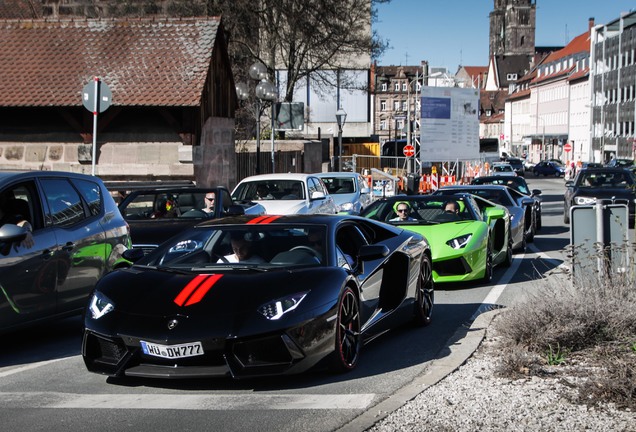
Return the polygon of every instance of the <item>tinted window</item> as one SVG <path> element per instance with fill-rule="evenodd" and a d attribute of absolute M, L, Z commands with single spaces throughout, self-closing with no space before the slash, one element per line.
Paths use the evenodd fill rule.
<path fill-rule="evenodd" d="M 90 181 L 84 180 L 73 180 L 73 182 L 76 186 L 87 203 L 88 204 L 91 215 L 99 215 L 102 210 L 102 203 L 101 190 L 98 184 Z"/>
<path fill-rule="evenodd" d="M 79 194 L 66 179 L 43 179 L 41 182 L 43 189 L 49 208 L 50 213 L 46 217 L 46 225 L 69 226 L 77 223 L 85 218 L 84 209 Z"/>

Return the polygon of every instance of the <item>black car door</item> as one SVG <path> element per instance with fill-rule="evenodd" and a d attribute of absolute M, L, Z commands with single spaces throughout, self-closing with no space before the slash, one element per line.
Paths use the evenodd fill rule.
<path fill-rule="evenodd" d="M 42 206 L 34 179 L 6 186 L 0 193 L 0 200 L 5 204 L 7 199 L 19 199 L 28 206 L 23 217 L 31 224 L 33 245 L 17 244 L 2 245 L 0 257 L 0 329 L 33 321 L 55 313 L 56 299 L 56 288 L 58 276 L 58 264 L 56 260 L 58 247 L 54 229 L 44 225 Z M 2 212 L 6 211 L 7 207 L 3 205 Z"/>
<path fill-rule="evenodd" d="M 106 259 L 109 253 L 106 249 L 110 247 L 106 242 L 105 235 L 99 221 L 99 216 L 91 214 L 82 200 L 79 193 L 68 179 L 62 178 L 47 178 L 40 181 L 47 210 L 45 217 L 45 222 L 47 226 L 54 228 L 58 242 L 58 249 L 54 257 L 58 265 L 57 298 L 57 311 L 61 313 L 70 312 L 82 308 L 94 286 L 103 273 Z"/>

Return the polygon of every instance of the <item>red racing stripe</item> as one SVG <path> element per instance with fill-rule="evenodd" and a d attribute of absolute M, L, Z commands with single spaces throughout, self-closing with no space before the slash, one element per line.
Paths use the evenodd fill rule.
<path fill-rule="evenodd" d="M 192 295 L 188 300 L 185 306 L 189 306 L 193 304 L 197 303 L 202 300 L 209 290 L 223 275 L 221 274 L 214 274 L 204 281 Z"/>
<path fill-rule="evenodd" d="M 261 224 L 267 224 L 273 222 L 277 219 L 283 216 L 281 215 L 276 215 L 278 216 L 274 216 L 266 217 L 266 219 L 259 222 Z"/>
<path fill-rule="evenodd" d="M 247 222 L 247 224 L 257 224 L 261 222 L 263 220 L 268 218 L 270 216 L 263 215 L 261 216 L 260 216 Z"/>
<path fill-rule="evenodd" d="M 222 275 L 212 274 L 200 274 L 191 280 L 181 291 L 174 300 L 175 303 L 180 306 L 188 306 L 196 303 L 200 301 L 214 284 L 214 283 L 220 279 Z"/>

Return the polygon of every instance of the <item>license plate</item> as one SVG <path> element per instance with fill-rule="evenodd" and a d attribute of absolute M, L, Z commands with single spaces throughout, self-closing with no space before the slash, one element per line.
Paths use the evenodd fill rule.
<path fill-rule="evenodd" d="M 140 342 L 144 354 L 164 358 L 171 359 L 191 357 L 203 355 L 204 353 L 201 342 L 196 342 L 174 345 L 163 345 L 141 341 Z"/>

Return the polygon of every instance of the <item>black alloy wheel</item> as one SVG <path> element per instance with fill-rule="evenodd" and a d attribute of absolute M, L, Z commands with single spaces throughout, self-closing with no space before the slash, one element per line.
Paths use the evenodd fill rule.
<path fill-rule="evenodd" d="M 485 272 L 482 281 L 485 283 L 490 283 L 493 277 L 493 266 L 492 249 L 490 245 L 490 241 L 489 239 L 486 255 Z"/>
<path fill-rule="evenodd" d="M 414 323 L 419 326 L 425 326 L 431 323 L 432 317 L 432 313 L 434 302 L 434 284 L 432 274 L 432 268 L 431 259 L 427 254 L 423 254 L 417 283 L 417 287 L 415 307 Z"/>
<path fill-rule="evenodd" d="M 506 257 L 504 262 L 502 263 L 504 267 L 509 267 L 512 265 L 513 259 L 513 241 L 512 236 L 510 236 L 508 242 L 508 244 L 506 250 Z M 523 234 L 524 238 L 523 244 L 525 244 L 525 233 Z"/>
<path fill-rule="evenodd" d="M 334 370 L 338 372 L 345 372 L 354 369 L 357 364 L 361 347 L 359 302 L 354 292 L 350 287 L 346 287 L 340 298 L 338 305 L 338 313 L 335 336 L 335 350 L 332 365 Z"/>

